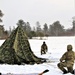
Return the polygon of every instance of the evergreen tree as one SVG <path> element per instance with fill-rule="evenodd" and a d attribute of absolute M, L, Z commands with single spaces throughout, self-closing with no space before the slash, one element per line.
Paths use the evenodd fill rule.
<path fill-rule="evenodd" d="M 2 38 L 3 37 L 4 29 L 3 25 L 0 24 L 0 38 Z M 2 22 L 2 19 L 1 19 L 3 16 L 4 15 L 0 9 L 0 22 Z"/>
<path fill-rule="evenodd" d="M 26 23 L 21 19 L 20 19 L 17 24 L 18 26 L 22 26 Z"/>
<path fill-rule="evenodd" d="M 41 31 L 41 26 L 38 20 L 36 23 L 36 31 L 39 32 Z"/>
<path fill-rule="evenodd" d="M 44 30 L 44 35 L 47 36 L 48 34 L 48 27 L 46 23 L 44 25 L 43 32 Z"/>
<path fill-rule="evenodd" d="M 61 25 L 59 21 L 54 22 L 51 26 L 50 25 L 51 34 L 57 36 L 62 35 L 64 31 L 64 26 Z"/>
<path fill-rule="evenodd" d="M 31 31 L 31 27 L 29 22 L 27 22 L 26 25 L 26 31 L 29 32 Z"/>
<path fill-rule="evenodd" d="M 41 26 L 38 20 L 36 23 L 36 35 L 39 36 L 40 36 L 40 34 L 42 31 Z"/>
<path fill-rule="evenodd" d="M 0 9 L 0 22 L 2 22 L 2 19 L 1 19 L 3 16 L 4 15 Z"/>

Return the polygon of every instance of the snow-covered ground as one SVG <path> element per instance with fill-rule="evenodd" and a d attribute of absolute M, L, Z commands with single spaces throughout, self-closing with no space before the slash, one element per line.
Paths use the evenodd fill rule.
<path fill-rule="evenodd" d="M 33 39 L 29 40 L 30 44 L 32 50 L 36 56 L 44 58 L 48 58 L 50 60 L 48 61 L 50 62 L 41 64 L 27 65 L 4 65 L 6 64 L 0 65 L 0 72 L 3 73 L 11 73 L 16 74 L 14 73 L 21 74 L 36 73 L 39 73 L 45 70 L 45 69 L 49 69 L 49 72 L 44 74 L 45 75 L 62 75 L 62 72 L 58 69 L 57 64 L 58 62 L 59 64 L 59 60 L 63 53 L 67 51 L 66 50 L 68 44 L 72 44 L 73 45 L 73 49 L 75 52 L 75 37 L 49 37 L 45 40 L 40 40 Z M 41 46 L 43 42 L 44 41 L 45 41 L 48 46 L 48 50 L 47 54 L 43 55 L 40 55 L 40 52 Z M 5 40 L 0 40 L 0 46 L 4 41 Z M 70 74 L 68 73 L 68 75 L 72 75 Z M 75 69 L 75 66 L 74 67 Z"/>

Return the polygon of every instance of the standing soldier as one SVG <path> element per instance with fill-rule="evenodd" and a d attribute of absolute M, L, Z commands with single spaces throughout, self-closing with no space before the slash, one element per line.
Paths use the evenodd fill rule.
<path fill-rule="evenodd" d="M 66 51 L 60 59 L 60 63 L 57 64 L 59 65 L 57 65 L 62 72 L 63 70 L 63 74 L 65 74 L 69 72 L 73 74 L 74 74 L 73 65 L 74 65 L 75 53 L 73 50 L 72 52 L 72 45 L 67 45 L 67 53 Z M 64 68 L 65 66 L 67 69 L 67 70 Z"/>
<path fill-rule="evenodd" d="M 47 54 L 46 53 L 48 50 L 48 48 L 45 42 L 44 41 L 41 47 L 41 55 L 43 54 Z"/>

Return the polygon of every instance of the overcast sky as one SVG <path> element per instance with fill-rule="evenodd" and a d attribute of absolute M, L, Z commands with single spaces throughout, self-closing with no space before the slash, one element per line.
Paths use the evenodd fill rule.
<path fill-rule="evenodd" d="M 59 20 L 62 25 L 66 28 L 70 28 L 72 25 L 72 17 L 75 16 L 75 9 L 74 0 L 0 0 L 0 11 L 1 9 L 4 14 L 3 18 L 2 18 L 4 26 L 6 29 L 9 29 L 9 26 L 14 27 L 12 26 L 16 26 L 16 22 L 17 23 L 19 19 L 22 19 L 26 22 L 30 22 L 31 27 L 32 26 L 35 26 L 36 22 L 39 21 L 42 27 L 44 24 L 44 23 L 48 23 L 46 24 L 50 25 L 54 22 L 58 20 Z"/>

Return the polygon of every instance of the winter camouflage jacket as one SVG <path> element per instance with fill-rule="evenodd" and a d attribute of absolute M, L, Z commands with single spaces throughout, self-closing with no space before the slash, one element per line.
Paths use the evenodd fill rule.
<path fill-rule="evenodd" d="M 72 64 L 73 65 L 74 64 L 75 56 L 75 52 L 71 50 L 66 52 L 65 52 L 61 58 L 60 61 L 62 62 L 66 62 L 68 64 Z"/>
<path fill-rule="evenodd" d="M 41 47 L 41 50 L 46 50 L 47 52 L 48 48 L 46 44 L 45 45 L 44 43 Z"/>

